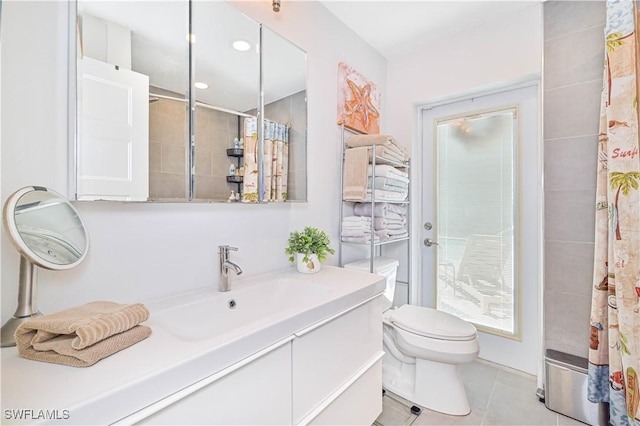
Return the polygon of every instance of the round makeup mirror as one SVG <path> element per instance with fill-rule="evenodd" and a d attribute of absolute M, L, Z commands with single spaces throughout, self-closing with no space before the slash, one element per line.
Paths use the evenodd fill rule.
<path fill-rule="evenodd" d="M 78 265 L 86 256 L 89 243 L 88 235 L 77 210 L 65 197 L 47 188 L 35 186 L 30 186 L 21 189 L 12 194 L 5 203 L 3 214 L 3 222 L 12 243 L 21 254 L 19 278 L 18 305 L 14 316 L 3 325 L 1 331 L 1 347 L 15 346 L 14 332 L 21 323 L 35 316 L 41 315 L 36 306 L 35 288 L 36 284 L 37 266 L 52 270 L 66 270 Z"/>

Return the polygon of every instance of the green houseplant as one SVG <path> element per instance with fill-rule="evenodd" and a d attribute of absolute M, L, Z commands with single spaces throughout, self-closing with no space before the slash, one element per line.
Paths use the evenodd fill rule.
<path fill-rule="evenodd" d="M 290 255 L 289 262 L 297 262 L 297 267 L 300 272 L 308 273 L 317 272 L 320 268 L 320 262 L 324 261 L 328 253 L 332 254 L 336 252 L 330 246 L 330 240 L 328 236 L 325 232 L 313 227 L 305 227 L 302 232 L 297 231 L 291 232 L 285 252 Z"/>

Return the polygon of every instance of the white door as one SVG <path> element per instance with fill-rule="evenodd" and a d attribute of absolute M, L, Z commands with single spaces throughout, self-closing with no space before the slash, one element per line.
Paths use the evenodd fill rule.
<path fill-rule="evenodd" d="M 148 160 L 149 110 L 148 105 L 149 81 L 148 76 L 93 59 L 86 57 L 78 60 L 78 75 L 79 83 L 78 106 L 77 181 L 77 200 L 113 200 L 144 201 L 148 200 L 149 158 Z"/>
<path fill-rule="evenodd" d="M 531 86 L 422 109 L 422 155 L 423 170 L 421 231 L 424 242 L 422 246 L 422 304 L 456 315 L 475 324 L 479 331 L 481 358 L 537 375 L 541 351 L 540 301 L 541 193 L 541 171 L 539 150 L 538 85 Z"/>

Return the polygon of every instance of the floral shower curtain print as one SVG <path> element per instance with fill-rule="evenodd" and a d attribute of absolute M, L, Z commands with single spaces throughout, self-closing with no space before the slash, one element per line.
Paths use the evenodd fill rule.
<path fill-rule="evenodd" d="M 605 63 L 601 110 L 597 183 L 594 279 L 590 324 L 591 328 L 589 356 L 589 401 L 610 403 L 610 423 L 614 425 L 640 425 L 640 393 L 638 379 L 640 356 L 640 157 L 638 126 L 638 99 L 639 95 L 638 76 L 640 47 L 637 29 L 640 18 L 637 1 L 623 0 L 609 0 L 607 4 L 607 22 L 605 30 Z"/>
<path fill-rule="evenodd" d="M 270 120 L 265 120 L 264 129 L 264 172 L 265 176 L 264 181 L 264 186 L 265 190 L 264 195 L 265 201 L 286 201 L 287 197 L 288 159 L 289 126 L 285 124 L 281 124 Z"/>

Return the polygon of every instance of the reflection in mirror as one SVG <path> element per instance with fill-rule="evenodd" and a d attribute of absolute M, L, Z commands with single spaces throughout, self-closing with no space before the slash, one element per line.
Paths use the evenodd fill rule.
<path fill-rule="evenodd" d="M 188 201 L 186 155 L 188 136 L 188 115 L 187 96 L 189 87 L 188 54 L 188 1 L 82 1 L 77 2 L 77 136 L 76 151 L 77 200 L 95 200 L 99 199 L 133 201 L 161 200 L 166 201 Z"/>
<path fill-rule="evenodd" d="M 257 110 L 259 99 L 259 43 L 260 25 L 226 2 L 209 2 L 193 2 L 193 29 L 196 39 L 193 48 L 195 75 L 195 189 L 194 200 L 227 201 L 233 192 L 233 201 L 240 200 L 243 187 L 243 162 L 242 131 L 244 118 L 251 116 L 245 112 Z"/>
<path fill-rule="evenodd" d="M 177 0 L 173 1 L 113 1 L 79 0 L 77 4 L 77 80 L 75 166 L 76 200 L 164 201 L 306 201 L 306 53 L 272 31 L 264 28 L 262 54 L 258 46 L 261 26 L 226 2 Z M 261 89 L 264 93 L 265 135 L 269 137 L 265 153 L 269 159 L 258 159 L 258 121 Z M 190 8 L 194 35 L 188 37 Z M 189 146 L 190 130 L 194 141 L 193 153 Z M 258 196 L 259 182 L 265 191 L 264 196 Z M 192 111 L 187 100 L 193 89 Z M 258 177 L 258 168 L 271 175 Z M 192 40 L 191 58 L 188 40 Z M 260 61 L 264 70 L 260 76 Z"/>
<path fill-rule="evenodd" d="M 18 306 L 13 317 L 1 327 L 1 343 L 2 347 L 15 345 L 14 332 L 20 324 L 32 317 L 41 315 L 36 306 L 35 290 L 37 266 L 54 270 L 65 270 L 78 265 L 86 256 L 89 242 L 87 233 L 78 213 L 71 203 L 59 194 L 43 187 L 26 187 L 17 191 L 8 198 L 4 206 L 3 221 L 11 241 L 21 255 L 18 298 Z"/>
<path fill-rule="evenodd" d="M 306 132 L 307 120 L 306 75 L 306 52 L 263 25 L 262 27 L 263 67 L 264 115 L 265 120 L 264 143 L 265 160 L 264 169 L 264 198 L 268 201 L 306 201 Z"/>

